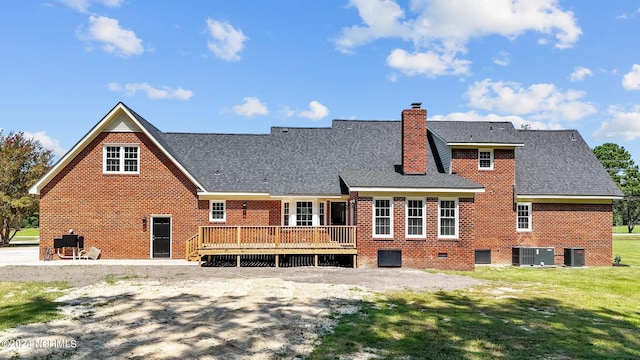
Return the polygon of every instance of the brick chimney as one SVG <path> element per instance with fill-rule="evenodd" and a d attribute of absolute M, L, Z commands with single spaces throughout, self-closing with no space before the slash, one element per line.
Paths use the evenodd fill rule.
<path fill-rule="evenodd" d="M 427 163 L 427 121 L 426 123 L 427 111 L 421 108 L 421 103 L 417 102 L 411 104 L 411 109 L 406 109 L 402 111 L 402 170 L 404 174 L 426 174 Z"/>

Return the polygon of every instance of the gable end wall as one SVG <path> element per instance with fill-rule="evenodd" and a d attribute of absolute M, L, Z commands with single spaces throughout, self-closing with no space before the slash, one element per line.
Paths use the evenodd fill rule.
<path fill-rule="evenodd" d="M 101 259 L 150 259 L 151 227 L 152 214 L 172 216 L 172 258 L 184 258 L 185 241 L 196 233 L 198 224 L 208 220 L 208 207 L 202 207 L 206 203 L 197 201 L 196 188 L 187 178 L 143 133 L 135 132 L 121 133 L 111 132 L 100 134 L 41 190 L 40 210 L 41 222 L 40 258 L 44 257 L 44 247 L 53 247 L 53 240 L 73 229 L 76 234 L 83 235 L 85 248 L 95 246 L 101 249 Z M 102 174 L 103 148 L 104 143 L 123 143 L 140 144 L 140 174 L 134 175 Z M 145 226 L 141 220 L 144 216 L 147 221 Z"/>

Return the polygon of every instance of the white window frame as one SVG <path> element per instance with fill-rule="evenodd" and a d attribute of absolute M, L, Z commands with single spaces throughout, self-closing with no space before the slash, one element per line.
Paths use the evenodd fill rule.
<path fill-rule="evenodd" d="M 516 228 L 518 232 L 531 232 L 532 230 L 532 203 L 528 202 L 520 202 L 516 203 Z M 526 206 L 527 208 L 527 225 L 529 225 L 525 228 L 521 228 L 520 225 L 520 220 L 521 218 L 525 218 L 525 216 L 521 216 L 519 212 L 519 207 L 522 206 Z"/>
<path fill-rule="evenodd" d="M 393 198 L 387 197 L 374 197 L 372 201 L 372 236 L 375 238 L 394 238 L 394 219 Z M 389 226 L 390 232 L 389 234 L 378 234 L 376 231 L 376 202 L 377 200 L 385 201 L 389 201 L 389 214 L 390 222 Z"/>
<path fill-rule="evenodd" d="M 445 239 L 457 239 L 459 236 L 459 199 L 455 198 L 438 198 L 438 238 Z M 455 234 L 442 234 L 442 201 L 450 201 L 454 202 L 454 223 L 455 227 L 454 230 Z M 447 218 L 452 218 L 450 217 L 444 217 Z"/>
<path fill-rule="evenodd" d="M 299 199 L 294 202 L 295 205 L 294 210 L 295 208 L 294 215 L 295 213 L 294 222 L 295 226 L 317 226 L 316 216 L 316 205 L 314 201 L 313 200 Z M 311 225 L 298 225 L 298 203 L 311 203 Z"/>
<path fill-rule="evenodd" d="M 140 159 L 141 157 L 139 144 L 117 144 L 109 143 L 103 145 L 103 174 L 140 174 Z M 107 149 L 110 147 L 115 147 L 119 148 L 119 170 L 117 171 L 107 170 Z M 136 160 L 136 171 L 125 171 L 125 163 L 127 159 L 125 159 L 125 148 L 136 148 L 137 157 Z"/>
<path fill-rule="evenodd" d="M 425 238 L 426 234 L 426 202 L 424 198 L 407 198 L 405 202 L 405 227 L 406 231 L 405 236 L 408 238 Z M 422 201 L 421 211 L 422 229 L 422 234 L 409 234 L 409 201 Z M 417 218 L 416 216 L 411 218 Z"/>
<path fill-rule="evenodd" d="M 318 212 L 319 226 L 324 226 L 326 223 L 326 215 L 325 217 L 326 212 L 325 210 L 326 206 L 324 201 L 319 201 L 318 204 Z"/>
<path fill-rule="evenodd" d="M 494 168 L 494 149 L 486 148 L 482 148 L 478 149 L 478 169 L 481 170 L 493 170 Z M 489 159 L 490 165 L 489 167 L 485 167 L 481 166 L 481 160 L 488 160 L 486 159 L 481 158 L 481 153 L 489 153 Z"/>
<path fill-rule="evenodd" d="M 290 202 L 286 201 L 282 201 L 282 225 L 285 226 L 290 226 L 291 222 L 291 217 L 290 219 L 291 213 L 291 206 Z"/>
<path fill-rule="evenodd" d="M 319 200 L 315 198 L 287 198 L 286 200 L 282 200 L 282 226 L 300 226 L 297 223 L 297 202 L 312 202 L 312 225 L 309 226 L 319 226 Z M 289 204 L 288 225 L 286 225 L 285 216 L 286 216 L 284 204 Z"/>
<path fill-rule="evenodd" d="M 212 222 L 226 222 L 227 207 L 226 206 L 226 200 L 210 200 L 209 211 L 209 221 Z M 213 215 L 213 204 L 222 204 L 222 213 L 223 217 L 221 219 L 219 218 L 214 218 Z"/>

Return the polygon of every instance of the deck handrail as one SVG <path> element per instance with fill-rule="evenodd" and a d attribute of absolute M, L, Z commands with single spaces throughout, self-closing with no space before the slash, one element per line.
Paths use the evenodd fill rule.
<path fill-rule="evenodd" d="M 186 245 L 185 256 L 187 261 L 188 261 L 192 258 L 191 257 L 197 254 L 197 251 L 200 246 L 199 242 L 200 238 L 199 234 L 196 234 L 190 238 L 186 241 Z"/>
<path fill-rule="evenodd" d="M 342 248 L 356 248 L 356 226 L 337 226 L 332 226 L 199 226 L 197 238 L 198 248 L 238 248 Z"/>

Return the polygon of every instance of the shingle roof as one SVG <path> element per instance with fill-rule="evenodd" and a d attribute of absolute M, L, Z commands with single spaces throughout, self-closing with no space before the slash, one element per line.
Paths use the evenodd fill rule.
<path fill-rule="evenodd" d="M 521 130 L 517 134 L 524 141 L 524 146 L 516 149 L 516 192 L 520 195 L 592 196 L 622 196 L 622 194 L 578 132 L 574 130 L 551 131 Z"/>
<path fill-rule="evenodd" d="M 184 167 L 193 176 L 210 192 L 239 192 L 268 193 L 272 195 L 336 195 L 345 193 L 344 183 L 350 187 L 481 189 L 480 185 L 456 175 L 444 173 L 437 150 L 433 145 L 427 153 L 427 175 L 404 175 L 398 170 L 401 163 L 401 121 L 368 121 L 334 120 L 331 128 L 296 128 L 274 127 L 270 134 L 253 135 L 225 134 L 163 133 L 137 114 L 131 111 L 137 119 Z M 556 131 L 515 130 L 511 123 L 502 122 L 428 121 L 429 137 L 435 134 L 448 143 L 474 143 L 524 145 L 516 148 L 516 192 L 520 195 L 597 196 L 622 196 L 620 192 L 576 130 Z"/>
<path fill-rule="evenodd" d="M 434 132 L 449 144 L 456 143 L 475 143 L 498 144 L 523 144 L 512 123 L 508 122 L 459 121 L 428 121 L 427 125 L 429 129 Z"/>
<path fill-rule="evenodd" d="M 456 175 L 438 173 L 437 161 L 429 150 L 427 176 L 403 176 L 395 169 L 401 162 L 401 123 L 397 121 L 347 121 L 335 120 L 331 128 L 273 128 L 271 134 L 257 135 L 201 134 L 162 133 L 162 138 L 183 165 L 210 192 L 262 192 L 274 195 L 336 195 L 345 193 L 340 181 L 340 175 L 352 186 L 366 184 L 388 187 L 414 187 L 481 188 L 481 186 Z M 371 182 L 363 182 L 364 178 Z"/>

